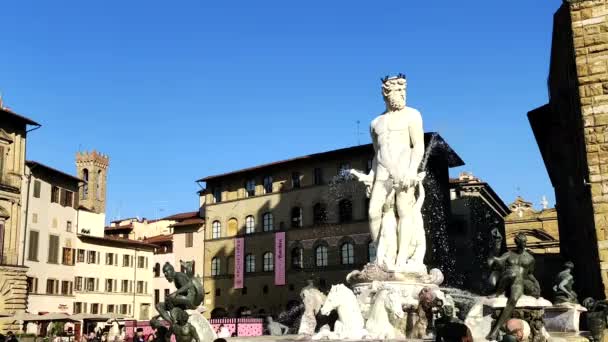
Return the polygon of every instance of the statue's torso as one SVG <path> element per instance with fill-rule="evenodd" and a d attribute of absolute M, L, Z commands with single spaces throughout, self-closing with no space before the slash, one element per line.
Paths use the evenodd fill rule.
<path fill-rule="evenodd" d="M 515 276 L 519 278 L 527 275 L 528 271 L 533 267 L 534 263 L 534 258 L 528 252 L 524 251 L 524 252 L 520 254 L 515 252 L 508 252 L 509 254 L 506 260 L 505 264 L 506 268 L 505 271 L 509 273 L 511 276 Z"/>
<path fill-rule="evenodd" d="M 376 179 L 385 180 L 391 177 L 400 179 L 408 168 L 412 150 L 410 144 L 410 126 L 414 120 L 419 120 L 420 115 L 418 111 L 412 108 L 406 107 L 399 111 L 388 113 L 381 115 L 372 121 L 371 127 L 372 131 L 376 138 L 377 144 L 376 158 L 378 165 Z"/>

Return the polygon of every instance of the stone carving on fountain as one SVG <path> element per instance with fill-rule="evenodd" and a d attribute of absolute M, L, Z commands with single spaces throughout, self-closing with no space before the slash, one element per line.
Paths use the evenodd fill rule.
<path fill-rule="evenodd" d="M 299 327 L 298 335 L 314 335 L 317 324 L 316 315 L 318 314 L 326 299 L 326 296 L 314 286 L 313 280 L 308 280 L 307 285 L 301 290 L 300 295 L 304 306 L 304 310 Z"/>
<path fill-rule="evenodd" d="M 364 327 L 364 320 L 361 313 L 357 299 L 351 290 L 341 283 L 337 285 L 333 285 L 323 305 L 319 312 L 324 315 L 329 315 L 332 310 L 337 310 L 339 318 L 334 325 L 334 330 L 330 331 L 328 326 L 321 327 L 320 331 L 312 337 L 313 340 L 324 339 L 362 339 L 368 335 Z"/>

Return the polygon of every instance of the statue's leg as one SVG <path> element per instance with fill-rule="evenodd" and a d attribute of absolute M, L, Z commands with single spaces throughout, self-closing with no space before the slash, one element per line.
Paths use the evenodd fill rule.
<path fill-rule="evenodd" d="M 169 311 L 164 302 L 160 302 L 155 305 L 155 306 L 160 316 L 165 320 L 169 322 L 173 322 L 172 321 Z"/>
<path fill-rule="evenodd" d="M 413 206 L 415 202 L 415 197 L 414 188 L 412 186 L 406 190 L 397 192 L 396 197 L 397 210 L 399 218 L 398 221 L 398 252 L 396 265 L 401 266 L 405 266 L 410 258 L 412 253 L 411 246 L 414 231 L 412 226 L 413 222 Z"/>
<path fill-rule="evenodd" d="M 387 194 L 387 190 L 385 182 L 381 181 L 376 181 L 373 186 L 372 192 L 370 198 L 369 209 L 368 213 L 371 238 L 378 248 L 377 251 L 377 263 L 384 259 L 384 252 L 378 244 L 379 236 L 382 222 L 383 206 L 385 202 Z"/>
<path fill-rule="evenodd" d="M 520 280 L 514 280 L 514 284 L 511 287 L 510 295 L 508 299 L 505 307 L 502 311 L 499 317 L 496 321 L 490 332 L 487 337 L 488 340 L 495 340 L 498 334 L 499 330 L 511 317 L 511 315 L 519 299 L 523 294 L 523 284 L 517 283 Z"/>

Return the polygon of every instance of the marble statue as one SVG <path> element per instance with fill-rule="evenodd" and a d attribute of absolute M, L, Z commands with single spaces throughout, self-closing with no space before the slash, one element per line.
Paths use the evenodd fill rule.
<path fill-rule="evenodd" d="M 352 291 L 342 284 L 333 285 L 320 311 L 321 315 L 329 315 L 332 310 L 336 310 L 339 317 L 334 326 L 334 330 L 330 332 L 326 329 L 322 329 L 312 337 L 313 340 L 324 339 L 361 339 L 368 335 L 364 327 L 364 321 L 357 299 Z"/>
<path fill-rule="evenodd" d="M 319 312 L 326 299 L 325 295 L 315 287 L 312 280 L 307 280 L 308 284 L 301 290 L 300 294 L 304 307 L 304 312 L 301 319 L 298 332 L 299 335 L 314 335 L 317 323 L 316 316 Z"/>
<path fill-rule="evenodd" d="M 163 272 L 167 281 L 175 283 L 177 290 L 166 297 L 164 302 L 160 302 L 156 304 L 156 308 L 162 318 L 168 321 L 172 321 L 170 310 L 174 307 L 178 307 L 184 310 L 189 309 L 195 309 L 203 302 L 204 292 L 201 282 L 192 276 L 182 272 L 176 272 L 173 266 L 168 262 L 163 265 Z"/>
<path fill-rule="evenodd" d="M 391 270 L 427 270 L 422 261 L 426 248 L 420 210 L 422 203 L 420 199 L 424 173 L 418 172 L 424 153 L 424 135 L 421 114 L 415 109 L 406 106 L 406 77 L 401 74 L 395 77 L 387 77 L 382 80 L 382 91 L 387 110 L 372 121 L 370 129 L 375 152 L 371 171 L 367 175 L 354 170 L 350 172 L 365 185 L 370 198 L 369 211 L 370 233 L 373 241 L 377 246 L 377 263 Z M 393 220 L 395 209 L 398 217 Z M 393 261 L 393 253 L 397 254 Z"/>
<path fill-rule="evenodd" d="M 508 296 L 507 303 L 496 321 L 487 337 L 488 340 L 496 340 L 500 328 L 510 319 L 518 300 L 524 295 L 532 296 L 536 298 L 540 298 L 540 286 L 533 274 L 535 263 L 534 257 L 526 250 L 527 238 L 523 233 L 518 233 L 514 240 L 517 247 L 515 251 L 509 251 L 498 257 L 494 257 L 491 266 L 496 267 L 502 271 L 498 281 L 496 292 L 497 296 L 507 292 Z"/>
<path fill-rule="evenodd" d="M 269 315 L 266 319 L 267 325 L 268 330 L 271 336 L 280 336 L 285 335 L 288 331 L 289 328 L 287 326 L 273 320 L 274 319 L 270 316 Z"/>
<path fill-rule="evenodd" d="M 377 291 L 372 300 L 372 304 L 365 327 L 370 337 L 374 339 L 386 340 L 387 339 L 399 339 L 405 337 L 404 332 L 394 325 L 395 320 L 404 318 L 405 314 L 403 310 L 403 302 L 400 293 L 390 287 L 380 286 Z"/>
<path fill-rule="evenodd" d="M 573 290 L 574 278 L 571 272 L 574 267 L 574 265 L 570 260 L 564 264 L 564 270 L 557 274 L 553 288 L 555 298 L 554 300 L 554 304 L 558 304 L 569 303 L 576 304 L 578 303 L 577 296 L 576 292 Z"/>

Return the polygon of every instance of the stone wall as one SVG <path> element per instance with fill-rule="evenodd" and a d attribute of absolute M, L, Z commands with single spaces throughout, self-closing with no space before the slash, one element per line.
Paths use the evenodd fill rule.
<path fill-rule="evenodd" d="M 0 315 L 4 316 L 9 315 L 26 310 L 27 300 L 27 294 L 26 267 L 10 266 L 0 266 L 0 296 L 3 300 L 0 303 Z M 0 333 L 5 333 L 10 330 L 15 331 L 19 330 L 19 325 L 15 325 L 9 320 L 0 318 Z"/>
<path fill-rule="evenodd" d="M 608 0 L 595 0 L 591 1 L 574 1 L 570 3 L 570 11 L 575 52 L 575 59 L 583 124 L 593 209 L 602 280 L 604 287 L 604 294 L 608 293 L 606 286 L 608 282 L 608 63 Z"/>

